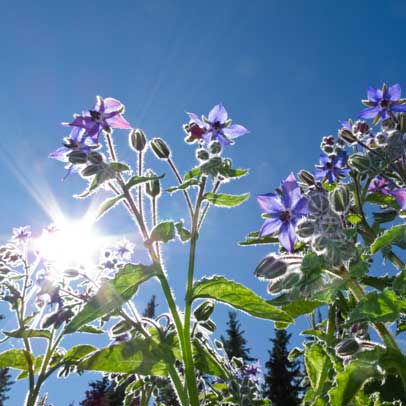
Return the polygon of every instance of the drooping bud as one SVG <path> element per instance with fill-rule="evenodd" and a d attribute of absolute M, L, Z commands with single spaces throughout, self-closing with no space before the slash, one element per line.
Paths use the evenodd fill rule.
<path fill-rule="evenodd" d="M 389 131 L 394 129 L 396 125 L 392 118 L 387 118 L 381 122 L 381 127 L 382 131 Z"/>
<path fill-rule="evenodd" d="M 274 279 L 279 277 L 286 273 L 287 269 L 287 265 L 285 261 L 281 260 L 274 254 L 271 254 L 262 259 L 262 260 L 257 267 L 254 273 L 256 277 L 267 279 Z"/>
<path fill-rule="evenodd" d="M 150 197 L 155 198 L 160 195 L 161 190 L 160 185 L 160 181 L 158 178 L 149 181 L 145 183 L 146 192 Z M 153 171 L 149 170 L 147 170 L 145 174 L 145 176 L 150 177 L 156 177 L 156 175 Z"/>
<path fill-rule="evenodd" d="M 75 278 L 79 276 L 80 274 L 78 270 L 74 269 L 68 269 L 64 271 L 64 276 L 71 278 Z"/>
<path fill-rule="evenodd" d="M 73 151 L 67 155 L 70 163 L 75 164 L 85 164 L 87 161 L 87 155 L 85 152 L 79 151 Z"/>
<path fill-rule="evenodd" d="M 207 161 L 209 158 L 209 154 L 205 149 L 201 148 L 196 150 L 196 158 L 199 160 L 203 161 Z"/>
<path fill-rule="evenodd" d="M 348 166 L 353 170 L 361 174 L 367 173 L 371 168 L 371 161 L 368 155 L 360 154 L 361 153 L 356 153 L 349 157 L 348 162 Z"/>
<path fill-rule="evenodd" d="M 350 130 L 346 129 L 347 128 L 343 128 L 341 129 L 340 129 L 338 134 L 340 138 L 346 142 L 347 144 L 352 145 L 356 143 L 357 143 L 357 139 Z"/>
<path fill-rule="evenodd" d="M 214 332 L 216 329 L 216 325 L 212 320 L 208 320 L 200 324 L 202 327 L 211 332 Z"/>
<path fill-rule="evenodd" d="M 296 228 L 296 234 L 300 240 L 305 241 L 311 239 L 315 231 L 315 226 L 314 221 L 312 221 L 306 218 L 303 218 L 297 223 Z"/>
<path fill-rule="evenodd" d="M 382 146 L 386 145 L 387 141 L 387 134 L 382 132 L 379 132 L 379 133 L 375 135 L 375 141 L 378 146 Z"/>
<path fill-rule="evenodd" d="M 132 149 L 139 152 L 143 151 L 146 145 L 146 137 L 144 132 L 140 129 L 134 129 L 136 130 L 131 130 L 129 134 L 129 144 Z"/>
<path fill-rule="evenodd" d="M 194 314 L 195 317 L 197 321 L 207 321 L 210 317 L 213 312 L 215 307 L 213 303 L 209 301 L 206 301 L 201 304 L 195 309 Z"/>
<path fill-rule="evenodd" d="M 214 154 L 215 155 L 220 153 L 222 149 L 222 148 L 221 144 L 217 141 L 212 141 L 209 146 L 210 153 Z"/>
<path fill-rule="evenodd" d="M 347 186 L 340 184 L 334 190 L 329 193 L 329 199 L 332 210 L 338 214 L 345 214 L 349 210 L 351 203 L 351 197 L 350 192 Z"/>
<path fill-rule="evenodd" d="M 399 127 L 401 132 L 404 133 L 406 132 L 406 113 L 400 113 L 399 116 Z"/>
<path fill-rule="evenodd" d="M 103 156 L 99 153 L 95 151 L 93 151 L 88 154 L 88 160 L 93 164 L 98 164 L 102 162 L 103 162 Z"/>
<path fill-rule="evenodd" d="M 286 289 L 290 289 L 296 285 L 302 278 L 302 273 L 298 271 L 293 271 L 295 272 L 290 272 L 284 275 L 282 279 L 283 281 L 283 288 Z"/>
<path fill-rule="evenodd" d="M 308 209 L 310 214 L 317 216 L 323 215 L 324 214 L 330 210 L 330 207 L 327 195 L 327 193 L 321 190 L 317 190 L 312 192 L 308 194 Z"/>
<path fill-rule="evenodd" d="M 267 289 L 269 294 L 276 294 L 280 292 L 280 291 L 284 289 L 284 282 L 283 278 L 276 278 L 278 279 L 274 279 L 268 284 L 268 288 Z"/>
<path fill-rule="evenodd" d="M 152 149 L 154 153 L 158 159 L 168 159 L 170 156 L 170 150 L 166 143 L 160 138 L 155 138 L 153 139 L 152 139 L 150 144 Z"/>
<path fill-rule="evenodd" d="M 352 128 L 353 132 L 357 134 L 364 135 L 368 134 L 370 130 L 369 126 L 367 122 L 362 120 L 358 120 L 353 126 Z"/>
<path fill-rule="evenodd" d="M 213 157 L 200 166 L 201 169 L 204 174 L 215 177 L 218 173 L 223 164 L 222 158 L 218 157 Z"/>
<path fill-rule="evenodd" d="M 361 348 L 357 340 L 353 338 L 348 338 L 340 343 L 335 347 L 335 351 L 338 356 L 343 358 L 351 356 L 357 353 L 360 349 Z"/>
<path fill-rule="evenodd" d="M 314 176 L 309 172 L 305 170 L 300 170 L 298 174 L 298 177 L 300 181 L 309 186 L 314 186 L 316 182 Z"/>
<path fill-rule="evenodd" d="M 81 175 L 85 177 L 87 177 L 92 176 L 96 174 L 100 171 L 101 167 L 98 165 L 89 165 L 81 171 Z"/>

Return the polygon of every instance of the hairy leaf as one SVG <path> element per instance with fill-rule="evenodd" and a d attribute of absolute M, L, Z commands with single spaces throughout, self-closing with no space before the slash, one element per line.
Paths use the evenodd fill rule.
<path fill-rule="evenodd" d="M 5 368 L 7 367 L 15 369 L 23 370 L 28 370 L 27 357 L 31 360 L 32 364 L 34 361 L 34 356 L 26 351 L 22 349 L 10 349 L 0 354 L 0 368 Z"/>
<path fill-rule="evenodd" d="M 188 180 L 179 185 L 171 187 L 166 190 L 167 192 L 172 193 L 181 190 L 185 190 L 190 187 L 192 186 L 196 186 L 199 184 L 199 180 L 194 178 L 192 178 Z"/>
<path fill-rule="evenodd" d="M 99 219 L 111 209 L 121 200 L 126 196 L 123 195 L 119 195 L 105 200 L 101 205 L 98 210 L 98 212 L 96 218 Z"/>
<path fill-rule="evenodd" d="M 406 227 L 405 223 L 400 225 L 397 225 L 387 230 L 382 234 L 377 237 L 371 246 L 371 253 L 375 253 L 379 250 L 389 247 L 392 245 L 397 245 L 402 248 L 406 248 Z"/>
<path fill-rule="evenodd" d="M 130 189 L 135 186 L 147 182 L 154 180 L 160 179 L 164 177 L 166 175 L 164 174 L 163 174 L 159 176 L 134 176 L 130 178 L 126 184 L 127 188 Z"/>
<path fill-rule="evenodd" d="M 193 299 L 208 298 L 227 304 L 235 308 L 246 312 L 255 317 L 290 323 L 293 321 L 292 317 L 288 314 L 272 305 L 262 298 L 258 296 L 252 291 L 244 286 L 220 276 L 215 276 L 209 279 L 205 278 L 197 282 L 193 289 Z"/>
<path fill-rule="evenodd" d="M 332 364 L 328 355 L 324 349 L 320 344 L 315 344 L 306 347 L 305 352 L 305 364 L 307 373 L 311 383 L 311 385 L 315 393 L 320 393 L 328 377 L 329 372 L 332 366 Z"/>
<path fill-rule="evenodd" d="M 121 307 L 126 301 L 130 300 L 137 290 L 139 285 L 157 274 L 157 268 L 153 265 L 149 266 L 128 264 L 115 274 L 114 279 L 107 281 L 91 299 L 85 304 L 83 308 L 72 320 L 65 329 L 65 333 L 73 333 L 83 326 L 116 309 Z"/>
<path fill-rule="evenodd" d="M 233 207 L 237 206 L 241 204 L 249 198 L 249 193 L 244 194 L 240 195 L 220 194 L 217 194 L 209 192 L 204 195 L 204 198 L 214 205 L 220 207 Z"/>
<path fill-rule="evenodd" d="M 160 241 L 166 243 L 175 238 L 175 226 L 173 222 L 171 221 L 166 221 L 158 224 L 152 231 L 150 237 L 149 242 Z"/>

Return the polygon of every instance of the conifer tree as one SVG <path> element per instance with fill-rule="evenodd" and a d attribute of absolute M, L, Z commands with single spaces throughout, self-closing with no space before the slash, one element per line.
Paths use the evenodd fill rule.
<path fill-rule="evenodd" d="M 0 371 L 0 406 L 4 406 L 6 403 L 5 401 L 9 399 L 7 392 L 11 389 L 10 387 L 12 384 L 11 376 L 8 368 L 1 368 Z"/>
<path fill-rule="evenodd" d="M 273 347 L 269 354 L 269 358 L 265 365 L 267 371 L 264 377 L 263 393 L 265 397 L 272 401 L 272 406 L 296 406 L 300 404 L 299 395 L 298 397 L 299 388 L 300 368 L 297 362 L 290 361 L 288 358 L 288 345 L 291 335 L 284 330 L 276 330 L 276 337 L 269 340 L 273 343 Z"/>
<path fill-rule="evenodd" d="M 224 348 L 229 358 L 235 357 L 242 358 L 246 362 L 251 362 L 256 360 L 249 356 L 250 350 L 247 346 L 247 342 L 243 335 L 245 331 L 241 329 L 241 325 L 237 318 L 237 314 L 233 311 L 228 312 L 229 318 L 227 323 L 228 327 L 226 331 L 227 337 L 221 336 L 221 341 L 223 342 Z"/>
<path fill-rule="evenodd" d="M 144 311 L 143 316 L 143 317 L 147 317 L 153 319 L 155 318 L 156 314 L 156 307 L 158 306 L 156 303 L 156 297 L 157 296 L 153 295 L 150 300 L 147 304 L 147 306 Z"/>

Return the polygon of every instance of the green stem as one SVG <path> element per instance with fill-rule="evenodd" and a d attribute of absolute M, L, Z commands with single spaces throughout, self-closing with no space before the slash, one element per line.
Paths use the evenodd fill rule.
<path fill-rule="evenodd" d="M 330 305 L 328 311 L 328 315 L 327 334 L 327 345 L 332 346 L 334 345 L 335 319 L 336 313 L 334 305 Z"/>
<path fill-rule="evenodd" d="M 183 385 L 180 379 L 177 371 L 174 366 L 175 365 L 168 365 L 168 371 L 170 375 L 173 384 L 177 393 L 177 394 L 182 406 L 188 406 L 189 402 L 187 394 L 184 390 Z"/>

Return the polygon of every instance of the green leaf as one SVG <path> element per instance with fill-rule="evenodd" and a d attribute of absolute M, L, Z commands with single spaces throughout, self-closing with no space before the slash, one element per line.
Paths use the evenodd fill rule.
<path fill-rule="evenodd" d="M 384 195 L 378 192 L 376 192 L 368 194 L 365 200 L 370 203 L 376 204 L 383 207 L 391 207 L 397 210 L 399 210 L 400 207 L 396 200 L 393 196 L 389 195 Z"/>
<path fill-rule="evenodd" d="M 321 393 L 322 390 L 325 383 L 328 378 L 332 365 L 331 361 L 328 355 L 324 349 L 321 345 L 316 343 L 310 346 L 307 346 L 305 350 L 305 355 L 304 359 L 307 373 L 314 391 L 317 394 Z"/>
<path fill-rule="evenodd" d="M 259 237 L 259 232 L 252 232 L 247 235 L 246 240 L 238 243 L 241 246 L 247 246 L 265 244 L 279 244 L 279 242 L 278 238 L 273 236 L 269 236 Z"/>
<path fill-rule="evenodd" d="M 288 360 L 291 361 L 295 360 L 296 358 L 300 357 L 304 354 L 304 350 L 300 348 L 296 347 L 295 347 L 289 352 L 288 356 Z"/>
<path fill-rule="evenodd" d="M 347 406 L 368 379 L 375 377 L 379 375 L 378 366 L 374 364 L 357 359 L 346 365 L 345 369 L 337 374 L 335 387 L 330 390 L 329 393 L 330 402 L 331 406 Z"/>
<path fill-rule="evenodd" d="M 204 199 L 208 200 L 209 202 L 218 207 L 233 207 L 237 206 L 241 204 L 249 198 L 249 193 L 244 194 L 240 195 L 220 194 L 216 194 L 211 192 L 204 194 Z"/>
<path fill-rule="evenodd" d="M 125 171 L 129 171 L 130 169 L 127 164 L 126 164 L 119 162 L 113 162 L 109 164 L 109 167 L 114 171 L 118 173 L 125 172 Z"/>
<path fill-rule="evenodd" d="M 174 363 L 175 360 L 169 347 L 162 344 L 158 345 L 153 341 L 138 337 L 127 342 L 124 342 L 104 348 L 93 353 L 87 358 L 79 363 L 78 367 L 82 370 L 90 370 L 111 373 L 122 373 L 159 376 L 168 376 L 166 364 L 170 362 Z"/>
<path fill-rule="evenodd" d="M 175 226 L 173 222 L 171 221 L 166 221 L 158 224 L 152 231 L 150 236 L 149 243 L 151 243 L 155 241 L 160 241 L 166 243 L 175 238 Z"/>
<path fill-rule="evenodd" d="M 25 329 L 21 330 L 16 330 L 9 332 L 3 331 L 3 335 L 4 334 L 9 337 L 16 338 L 45 338 L 50 339 L 51 335 L 49 331 L 47 330 L 39 329 L 41 330 L 28 329 Z"/>
<path fill-rule="evenodd" d="M 164 174 L 163 174 L 159 176 L 132 176 L 126 184 L 127 188 L 130 189 L 135 186 L 140 184 L 154 180 L 160 179 L 164 177 L 166 175 Z"/>
<path fill-rule="evenodd" d="M 175 224 L 176 231 L 179 237 L 182 242 L 185 242 L 191 239 L 191 232 L 185 228 L 183 227 L 183 223 L 184 222 L 180 221 L 176 223 Z"/>
<path fill-rule="evenodd" d="M 250 170 L 246 169 L 234 169 L 227 167 L 221 167 L 223 168 L 219 169 L 219 174 L 227 178 L 234 179 L 242 177 L 248 174 Z"/>
<path fill-rule="evenodd" d="M 380 250 L 387 248 L 394 244 L 402 248 L 406 248 L 406 225 L 402 223 L 401 225 L 397 225 L 387 230 L 375 239 L 371 246 L 371 253 L 375 253 Z"/>
<path fill-rule="evenodd" d="M 101 334 L 105 333 L 104 330 L 100 329 L 97 328 L 91 325 L 84 325 L 77 330 L 78 332 L 94 334 Z"/>
<path fill-rule="evenodd" d="M 7 367 L 22 370 L 28 370 L 27 357 L 30 358 L 31 362 L 34 363 L 34 356 L 26 351 L 22 349 L 10 349 L 0 354 L 0 368 L 5 368 Z"/>
<path fill-rule="evenodd" d="M 202 173 L 202 172 L 200 167 L 195 167 L 184 175 L 184 179 L 185 181 L 191 179 L 191 178 L 200 177 Z"/>
<path fill-rule="evenodd" d="M 394 322 L 399 316 L 400 311 L 405 308 L 405 300 L 399 299 L 394 292 L 386 288 L 383 292 L 372 291 L 360 300 L 350 315 L 348 323 L 360 322 L 361 321 L 384 322 Z"/>
<path fill-rule="evenodd" d="M 375 222 L 380 224 L 393 221 L 398 215 L 398 211 L 393 209 L 391 209 L 384 211 L 380 212 L 376 212 L 372 213 L 374 218 L 374 220 Z"/>
<path fill-rule="evenodd" d="M 197 369 L 200 373 L 207 374 L 221 378 L 225 380 L 229 380 L 229 377 L 219 361 L 214 354 L 211 354 L 209 350 L 197 340 L 194 340 L 194 349 L 195 365 Z"/>
<path fill-rule="evenodd" d="M 179 185 L 172 187 L 168 188 L 166 191 L 170 193 L 172 193 L 181 190 L 185 190 L 190 187 L 192 186 L 196 186 L 199 184 L 199 180 L 194 178 L 192 178 Z"/>
<path fill-rule="evenodd" d="M 350 224 L 355 225 L 361 222 L 362 220 L 360 216 L 355 214 L 350 214 L 347 216 L 347 220 Z"/>
<path fill-rule="evenodd" d="M 111 209 L 121 200 L 126 196 L 124 195 L 119 195 L 105 200 L 99 208 L 97 214 L 96 219 L 99 219 Z"/>
<path fill-rule="evenodd" d="M 107 281 L 91 299 L 85 304 L 83 308 L 72 320 L 66 327 L 65 334 L 73 333 L 83 326 L 120 307 L 127 301 L 131 299 L 136 292 L 139 285 L 157 274 L 157 269 L 155 265 L 148 266 L 140 265 L 128 264 L 115 274 L 114 279 Z"/>
<path fill-rule="evenodd" d="M 97 348 L 93 346 L 89 345 L 77 345 L 68 350 L 64 356 L 63 357 L 63 362 L 66 364 L 74 364 L 78 363 L 81 359 L 97 350 Z"/>
<path fill-rule="evenodd" d="M 255 317 L 290 323 L 293 320 L 290 315 L 272 305 L 262 298 L 258 296 L 252 291 L 244 286 L 220 276 L 215 276 L 209 279 L 205 278 L 197 282 L 194 286 L 192 296 L 193 300 L 203 298 L 209 298 L 232 306 L 237 309 L 244 311 Z"/>
<path fill-rule="evenodd" d="M 301 315 L 310 313 L 317 308 L 324 304 L 323 302 L 316 300 L 299 299 L 297 300 L 281 306 L 281 309 L 289 314 L 294 319 Z"/>

